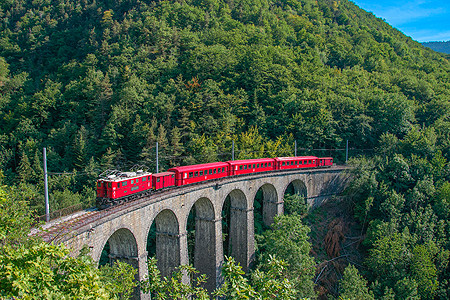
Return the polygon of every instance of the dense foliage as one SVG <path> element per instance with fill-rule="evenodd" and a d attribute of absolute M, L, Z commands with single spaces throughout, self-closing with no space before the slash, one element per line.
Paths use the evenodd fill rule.
<path fill-rule="evenodd" d="M 437 145 L 437 136 L 434 127 L 410 130 L 401 140 L 390 134 L 382 135 L 379 153 L 371 159 L 361 158 L 354 161 L 356 168 L 354 174 L 355 178 L 349 190 L 349 195 L 354 207 L 355 216 L 364 226 L 366 237 L 363 243 L 367 252 L 365 263 L 366 269 L 364 273 L 371 282 L 370 287 L 376 298 L 386 297 L 398 299 L 448 299 L 450 295 L 449 283 L 450 277 L 449 259 L 450 255 L 450 175 L 448 162 Z"/>
<path fill-rule="evenodd" d="M 343 151 L 320 152 L 307 149 L 342 149 L 349 138 L 351 146 L 370 150 L 377 146 L 380 135 L 389 132 L 401 138 L 415 124 L 439 124 L 437 139 L 446 138 L 449 90 L 449 61 L 405 36 L 381 20 L 345 0 L 294 0 L 290 1 L 252 0 L 246 1 L 198 0 L 146 2 L 138 0 L 70 0 L 62 1 L 43 0 L 29 1 L 1 1 L 0 10 L 0 167 L 5 172 L 5 183 L 19 185 L 20 196 L 29 198 L 32 207 L 42 213 L 42 147 L 48 147 L 49 172 L 71 172 L 70 176 L 52 176 L 50 182 L 52 210 L 83 202 L 87 207 L 94 197 L 92 183 L 98 173 L 107 168 L 129 169 L 133 164 L 145 164 L 153 170 L 155 164 L 154 143 L 159 141 L 162 169 L 174 165 L 230 159 L 231 141 L 236 140 L 237 158 L 292 155 L 294 138 L 298 141 L 301 154 L 332 155 L 342 162 Z M 445 146 L 442 153 L 447 157 L 449 149 Z"/>
<path fill-rule="evenodd" d="M 28 234 L 34 222 L 24 201 L 18 201 L 10 196 L 0 186 L 0 299 L 127 299 L 136 285 L 133 281 L 136 271 L 130 265 L 123 263 L 117 263 L 112 267 L 108 266 L 98 269 L 90 257 L 83 253 L 76 257 L 69 257 L 69 250 L 62 245 L 55 245 L 44 242 L 38 238 L 30 238 Z"/>

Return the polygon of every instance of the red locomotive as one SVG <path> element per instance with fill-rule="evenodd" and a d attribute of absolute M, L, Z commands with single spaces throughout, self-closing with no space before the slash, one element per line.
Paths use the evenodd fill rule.
<path fill-rule="evenodd" d="M 330 167 L 333 163 L 333 157 L 297 156 L 299 157 L 288 157 L 266 158 L 221 162 L 175 167 L 170 169 L 166 172 L 153 174 L 141 171 L 133 172 L 117 172 L 108 175 L 97 181 L 97 207 L 102 208 L 132 200 L 145 195 L 149 195 L 152 191 L 175 186 L 181 186 L 225 177 L 232 176 L 236 176 L 253 173 L 265 172 L 303 168 L 309 168 Z"/>

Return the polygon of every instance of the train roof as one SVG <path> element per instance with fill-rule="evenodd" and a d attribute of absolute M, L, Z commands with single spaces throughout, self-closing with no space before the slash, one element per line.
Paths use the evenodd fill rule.
<path fill-rule="evenodd" d="M 113 174 L 109 175 L 99 179 L 99 180 L 115 182 L 132 179 L 136 178 L 140 178 L 146 176 L 152 175 L 152 173 L 141 171 L 138 171 L 134 172 L 117 172 Z"/>
<path fill-rule="evenodd" d="M 174 175 L 174 172 L 163 172 L 159 173 L 153 173 L 152 176 L 155 177 L 159 177 L 163 176 Z"/>
<path fill-rule="evenodd" d="M 227 163 L 229 163 L 233 165 L 240 164 L 250 163 L 267 162 L 272 162 L 275 160 L 272 158 L 258 158 L 260 159 L 255 159 L 241 160 L 227 161 Z"/>
<path fill-rule="evenodd" d="M 280 161 L 286 160 L 290 160 L 307 159 L 318 159 L 318 157 L 314 156 L 298 156 L 294 157 L 278 157 L 274 159 L 278 160 L 282 160 Z"/>
<path fill-rule="evenodd" d="M 227 167 L 228 165 L 227 163 L 223 162 L 217 162 L 213 163 L 210 163 L 194 165 L 183 166 L 171 168 L 167 171 L 171 171 L 186 172 L 193 171 L 197 170 L 213 168 L 220 167 Z"/>

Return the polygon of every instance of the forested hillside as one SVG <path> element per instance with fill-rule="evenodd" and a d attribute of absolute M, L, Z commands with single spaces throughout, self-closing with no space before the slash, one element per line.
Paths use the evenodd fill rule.
<path fill-rule="evenodd" d="M 49 171 L 60 174 L 50 176 L 50 207 L 55 210 L 75 204 L 92 205 L 95 196 L 94 183 L 99 173 L 108 168 L 127 170 L 134 165 L 144 165 L 153 170 L 155 165 L 155 143 L 159 142 L 162 169 L 178 165 L 230 159 L 232 140 L 236 142 L 237 158 L 270 157 L 293 154 L 294 139 L 299 143 L 299 154 L 330 155 L 342 163 L 346 139 L 360 153 L 374 158 L 357 160 L 356 184 L 349 190 L 348 199 L 367 239 L 361 247 L 368 258 L 361 269 L 370 283 L 370 291 L 354 268 L 346 271 L 340 293 L 346 298 L 359 297 L 352 288 L 359 285 L 365 297 L 443 299 L 450 297 L 448 268 L 450 192 L 448 161 L 450 155 L 450 64 L 446 56 L 425 47 L 347 0 L 195 0 L 179 1 L 105 0 L 5 0 L 0 3 L 0 184 L 9 186 L 8 193 L 14 199 L 27 200 L 30 208 L 43 214 L 42 148 L 47 146 Z"/>
<path fill-rule="evenodd" d="M 236 140 L 239 157 L 249 157 L 291 154 L 295 138 L 302 149 L 334 149 L 344 147 L 346 139 L 359 148 L 371 149 L 377 146 L 380 135 L 386 131 L 401 137 L 414 125 L 425 126 L 440 124 L 438 139 L 446 136 L 446 117 L 449 111 L 449 61 L 407 37 L 384 22 L 347 1 L 185 1 L 177 2 L 50 0 L 22 1 L 2 1 L 1 8 L 0 56 L 1 72 L 0 130 L 1 166 L 7 184 L 22 184 L 21 192 L 33 194 L 33 200 L 40 197 L 41 164 L 42 146 L 48 147 L 49 172 L 78 172 L 77 176 L 51 179 L 53 208 L 60 206 L 61 199 L 68 199 L 66 188 L 85 194 L 91 193 L 92 181 L 100 170 L 116 166 L 126 169 L 136 163 L 154 167 L 154 141 L 159 140 L 163 168 L 173 165 L 228 159 L 232 140 Z M 87 198 L 73 195 L 72 203 Z M 442 144 L 446 156 L 449 148 Z M 330 152 L 336 157 L 342 152 Z"/>

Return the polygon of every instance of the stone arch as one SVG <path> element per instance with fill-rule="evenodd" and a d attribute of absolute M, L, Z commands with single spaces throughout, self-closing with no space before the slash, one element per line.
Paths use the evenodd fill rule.
<path fill-rule="evenodd" d="M 254 232 L 253 207 L 249 207 L 247 198 L 244 192 L 238 189 L 236 189 L 231 191 L 228 195 L 230 198 L 230 213 L 229 236 L 229 249 L 228 253 L 235 258 L 238 263 L 242 266 L 244 271 L 247 271 L 251 263 L 254 259 Z M 225 203 L 224 199 L 223 203 Z"/>
<path fill-rule="evenodd" d="M 282 203 L 279 199 L 278 193 L 274 185 L 269 183 L 264 183 L 258 190 L 254 197 L 253 202 L 253 208 L 255 206 L 256 197 L 260 189 L 262 192 L 262 214 L 264 225 L 269 226 L 273 223 L 274 217 L 283 213 L 283 207 Z"/>
<path fill-rule="evenodd" d="M 207 278 L 206 287 L 209 291 L 213 291 L 217 285 L 217 272 L 218 268 L 217 259 L 217 248 L 216 246 L 218 238 L 216 232 L 221 232 L 221 226 L 220 219 L 216 219 L 215 216 L 214 207 L 210 199 L 203 197 L 196 201 L 190 211 L 195 211 L 195 232 L 194 253 L 189 253 L 189 255 L 193 255 L 194 261 L 194 267 L 202 274 L 206 274 Z M 215 229 L 219 226 L 218 231 Z"/>
<path fill-rule="evenodd" d="M 110 258 L 127 259 L 134 259 L 138 257 L 138 248 L 135 236 L 130 230 L 125 228 L 121 228 L 116 231 L 110 236 L 108 240 L 110 247 Z"/>
<path fill-rule="evenodd" d="M 308 197 L 308 191 L 305 182 L 299 179 L 296 179 L 292 181 L 285 187 L 283 194 L 283 196 L 287 193 L 290 186 L 294 187 L 293 188 L 294 193 L 302 195 L 305 199 L 305 202 Z"/>
<path fill-rule="evenodd" d="M 139 258 L 138 245 L 134 234 L 127 228 L 120 228 L 113 233 L 104 244 L 109 243 L 109 259 L 111 266 L 115 261 L 120 261 L 125 262 L 130 265 L 138 271 L 135 276 L 135 280 L 139 281 Z M 139 289 L 140 288 L 136 287 L 132 295 L 132 299 L 140 299 L 140 294 Z"/>
<path fill-rule="evenodd" d="M 168 209 L 164 209 L 158 214 L 154 220 L 156 227 L 156 254 L 157 264 L 162 276 L 170 276 L 175 268 L 180 265 L 180 242 L 179 225 L 178 220 L 174 212 Z"/>
<path fill-rule="evenodd" d="M 295 195 L 299 195 L 303 197 L 303 204 L 307 205 L 308 203 L 308 190 L 306 185 L 305 182 L 300 179 L 297 179 L 293 180 L 284 188 L 282 196 L 283 200 L 283 210 L 284 212 L 288 211 L 290 207 L 290 209 L 294 209 L 296 206 L 295 210 L 300 208 L 295 205 L 299 205 L 300 203 L 295 204 L 294 206 L 290 206 L 286 203 L 287 199 L 287 194 Z M 299 200 L 298 198 L 296 201 Z"/>

